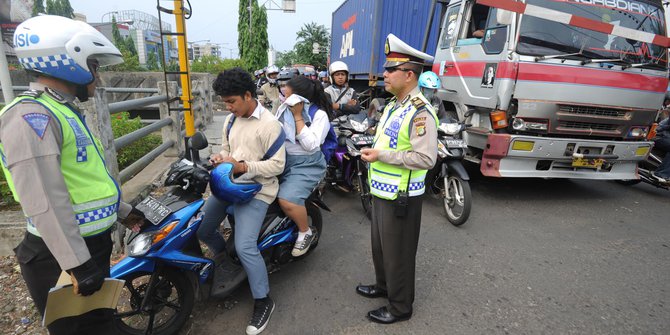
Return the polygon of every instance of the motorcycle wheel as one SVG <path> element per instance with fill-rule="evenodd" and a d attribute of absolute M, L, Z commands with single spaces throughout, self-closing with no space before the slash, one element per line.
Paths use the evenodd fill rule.
<path fill-rule="evenodd" d="M 194 286 L 186 275 L 174 270 L 162 270 L 158 276 L 153 295 L 149 300 L 148 306 L 143 310 L 141 306 L 150 283 L 152 273 L 146 272 L 137 272 L 122 278 L 125 282 L 114 317 L 116 326 L 120 333 L 133 335 L 146 334 L 162 335 L 175 334 L 180 330 L 188 319 L 194 306 L 195 298 Z"/>
<path fill-rule="evenodd" d="M 466 222 L 470 214 L 472 203 L 472 197 L 469 182 L 464 180 L 457 176 L 445 176 L 443 179 L 444 186 L 443 201 L 443 207 L 448 220 L 453 226 L 460 226 Z"/>
<path fill-rule="evenodd" d="M 372 206 L 371 202 L 372 200 L 370 191 L 370 187 L 367 181 L 367 177 L 368 173 L 367 169 L 363 163 L 359 162 L 359 171 L 361 172 L 360 176 L 357 176 L 359 187 L 361 201 L 366 217 L 371 221 L 371 216 Z"/>
<path fill-rule="evenodd" d="M 318 243 L 323 233 L 322 228 L 322 216 L 319 208 L 311 203 L 307 203 L 306 206 L 307 214 L 310 221 L 309 223 L 310 227 L 315 228 L 318 233 L 315 240 L 312 243 L 307 253 L 301 257 L 305 256 L 312 252 L 318 245 Z"/>

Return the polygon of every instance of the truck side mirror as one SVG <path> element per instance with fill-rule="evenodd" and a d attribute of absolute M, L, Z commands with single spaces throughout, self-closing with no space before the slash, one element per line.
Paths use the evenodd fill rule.
<path fill-rule="evenodd" d="M 512 24 L 513 16 L 513 12 L 505 10 L 499 9 L 496 12 L 496 20 L 499 24 L 504 25 L 508 25 Z"/>

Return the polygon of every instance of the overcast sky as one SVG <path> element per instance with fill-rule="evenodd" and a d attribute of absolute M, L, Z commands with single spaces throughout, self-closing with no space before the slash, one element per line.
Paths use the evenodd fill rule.
<path fill-rule="evenodd" d="M 222 45 L 222 55 L 227 58 L 231 51 L 225 48 L 236 48 L 232 52 L 235 57 L 237 52 L 238 0 L 190 0 L 193 10 L 192 18 L 186 21 L 187 29 L 187 37 L 189 41 L 209 40 L 213 43 L 229 43 Z M 268 10 L 268 33 L 270 45 L 279 51 L 287 51 L 292 49 L 296 41 L 296 34 L 304 24 L 314 21 L 331 29 L 332 12 L 342 4 L 345 0 L 296 0 L 296 13 L 288 14 L 278 10 Z M 85 14 L 89 22 L 100 22 L 102 16 L 108 12 L 133 9 L 141 11 L 157 16 L 156 0 L 69 0 L 75 12 Z M 161 6 L 168 8 L 173 8 L 173 1 L 160 0 Z M 174 17 L 168 15 L 170 22 L 175 30 Z M 257 0 L 261 6 L 269 0 Z M 281 5 L 281 0 L 274 0 L 275 4 Z"/>

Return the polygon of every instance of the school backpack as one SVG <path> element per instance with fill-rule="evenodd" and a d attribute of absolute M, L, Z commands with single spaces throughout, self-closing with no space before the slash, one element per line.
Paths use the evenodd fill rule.
<path fill-rule="evenodd" d="M 326 162 L 329 162 L 333 155 L 338 145 L 337 136 L 334 130 L 332 125 L 329 124 L 329 130 L 324 142 L 321 146 L 321 150 L 325 158 Z M 315 115 L 318 110 L 318 105 L 312 104 L 308 111 L 309 117 L 313 120 Z M 306 123 L 307 127 L 311 125 Z"/>

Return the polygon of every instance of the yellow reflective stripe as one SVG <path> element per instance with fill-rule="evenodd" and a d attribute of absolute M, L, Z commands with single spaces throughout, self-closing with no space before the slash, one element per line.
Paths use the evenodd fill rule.
<path fill-rule="evenodd" d="M 91 236 L 104 231 L 110 228 L 114 224 L 117 219 L 117 213 L 101 220 L 85 224 L 79 226 L 81 236 L 86 237 Z M 27 231 L 32 234 L 36 236 L 41 237 L 40 233 L 32 223 L 28 222 L 27 225 Z"/>
<path fill-rule="evenodd" d="M 108 217 L 91 223 L 84 224 L 79 226 L 80 234 L 85 237 L 90 236 L 103 231 L 107 229 L 112 226 L 117 219 L 117 215 L 116 213 Z"/>
<path fill-rule="evenodd" d="M 418 190 L 409 191 L 408 193 L 410 197 L 417 196 L 421 195 L 425 193 L 425 187 L 422 188 Z"/>
<path fill-rule="evenodd" d="M 389 184 L 397 186 L 399 186 L 400 182 L 400 178 L 386 178 L 376 173 L 372 173 L 371 178 L 373 180 L 378 181 L 382 183 Z"/>
<path fill-rule="evenodd" d="M 113 204 L 117 202 L 118 196 L 114 195 L 107 198 L 102 199 L 74 205 L 73 206 L 74 211 L 78 213 L 88 211 L 102 207 L 108 206 Z"/>
<path fill-rule="evenodd" d="M 397 195 L 396 193 L 383 191 L 376 188 L 371 187 L 370 191 L 372 195 L 377 196 L 377 197 L 389 200 L 391 200 L 395 199 Z"/>

